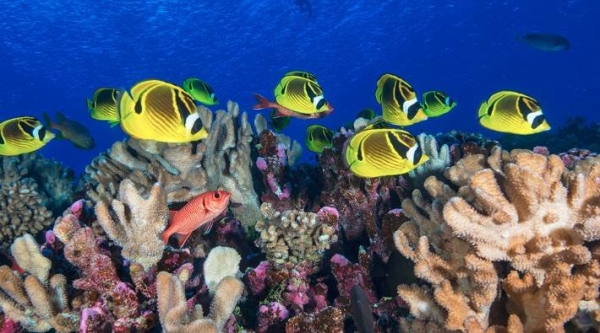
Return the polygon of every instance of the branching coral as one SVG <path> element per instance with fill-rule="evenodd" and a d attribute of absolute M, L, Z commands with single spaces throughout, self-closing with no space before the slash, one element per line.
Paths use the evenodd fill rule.
<path fill-rule="evenodd" d="M 164 332 L 168 333 L 175 332 L 181 333 L 190 332 L 221 332 L 234 309 L 243 291 L 244 285 L 240 280 L 234 277 L 228 276 L 222 279 L 217 286 L 211 305 L 210 311 L 207 317 L 204 316 L 202 306 L 196 304 L 191 311 L 188 307 L 182 282 L 175 276 L 161 270 L 157 277 L 158 307 L 159 316 Z"/>
<path fill-rule="evenodd" d="M 490 308 L 497 296 L 497 287 L 502 276 L 491 262 L 506 261 L 513 270 L 502 285 L 510 301 L 507 309 L 512 315 L 509 325 L 515 325 L 515 320 L 520 321 L 527 332 L 542 328 L 547 331 L 559 329 L 565 321 L 574 316 L 579 301 L 595 299 L 600 281 L 597 261 L 591 261 L 591 255 L 584 242 L 596 240 L 600 237 L 600 188 L 598 184 L 600 165 L 594 165 L 583 173 L 569 172 L 563 181 L 564 164 L 557 155 L 544 156 L 525 151 L 503 152 L 496 147 L 487 159 L 482 155 L 470 155 L 445 171 L 445 179 L 428 178 L 424 186 L 432 200 L 416 189 L 412 198 L 403 202 L 404 213 L 412 220 L 401 226 L 395 234 L 396 247 L 405 256 L 415 262 L 415 274 L 431 284 L 432 291 L 416 286 L 399 286 L 399 293 L 409 304 L 416 319 L 412 324 L 413 328 L 428 322 L 443 329 L 466 330 L 467 325 L 475 325 L 483 329 L 492 327 Z"/>
<path fill-rule="evenodd" d="M 126 179 L 122 181 L 119 187 L 119 200 L 113 199 L 111 206 L 117 218 L 115 222 L 107 206 L 102 200 L 96 204 L 96 213 L 99 223 L 114 242 L 123 248 L 123 256 L 133 262 L 141 264 L 147 270 L 161 259 L 164 247 L 161 236 L 167 224 L 168 218 L 168 210 L 166 202 L 166 195 L 160 183 L 154 184 L 147 200 L 141 197 L 130 180 Z"/>
<path fill-rule="evenodd" d="M 13 254 L 23 266 L 31 274 L 22 279 L 7 266 L 0 266 L 0 308 L 11 319 L 20 323 L 23 328 L 33 332 L 44 332 L 53 329 L 59 332 L 71 332 L 78 329 L 80 320 L 77 312 L 71 310 L 67 297 L 67 278 L 61 274 L 54 274 L 48 279 L 50 267 L 48 260 L 42 256 L 39 250 L 39 246 L 29 234 L 16 240 L 12 248 Z M 44 263 L 41 267 L 36 267 L 34 262 Z M 23 258 L 28 255 L 32 259 Z"/>
<path fill-rule="evenodd" d="M 90 189 L 87 194 L 96 202 L 103 201 L 107 203 L 116 196 L 119 183 L 126 178 L 134 182 L 143 195 L 149 191 L 153 183 L 160 181 L 165 188 L 168 203 L 185 202 L 202 193 L 217 189 L 222 189 L 232 193 L 232 210 L 235 216 L 246 227 L 252 226 L 260 216 L 257 196 L 254 190 L 250 160 L 252 132 L 246 113 L 240 113 L 238 105 L 228 101 L 227 111 L 216 111 L 214 117 L 211 111 L 203 107 L 199 107 L 199 112 L 204 124 L 210 130 L 207 138 L 198 142 L 179 144 L 171 144 L 131 139 L 115 143 L 109 152 L 101 155 L 86 168 L 86 176 Z"/>

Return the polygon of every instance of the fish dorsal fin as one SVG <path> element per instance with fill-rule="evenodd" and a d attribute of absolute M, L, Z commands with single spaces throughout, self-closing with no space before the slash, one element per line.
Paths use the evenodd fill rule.
<path fill-rule="evenodd" d="M 56 123 L 60 124 L 65 122 L 68 119 L 59 111 L 57 111 L 56 114 Z"/>

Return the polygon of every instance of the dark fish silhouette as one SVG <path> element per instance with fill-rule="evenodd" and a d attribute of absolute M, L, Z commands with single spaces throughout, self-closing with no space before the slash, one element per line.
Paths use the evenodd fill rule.
<path fill-rule="evenodd" d="M 559 51 L 568 50 L 570 47 L 570 43 L 568 39 L 562 36 L 554 34 L 536 33 L 531 33 L 516 37 L 518 41 L 523 42 L 537 49 L 545 51 Z"/>
<path fill-rule="evenodd" d="M 82 124 L 76 121 L 67 118 L 60 112 L 56 112 L 56 122 L 52 121 L 48 114 L 44 111 L 43 115 L 47 127 L 58 131 L 59 132 L 56 137 L 58 139 L 66 139 L 72 142 L 75 147 L 86 150 L 93 149 L 95 146 L 95 141 L 88 129 Z"/>

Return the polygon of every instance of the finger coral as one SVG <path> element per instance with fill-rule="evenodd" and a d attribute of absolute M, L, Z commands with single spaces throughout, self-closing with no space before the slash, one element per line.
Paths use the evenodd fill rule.
<path fill-rule="evenodd" d="M 231 315 L 243 291 L 244 285 L 239 279 L 229 276 L 223 278 L 218 284 L 213 298 L 208 316 L 204 317 L 202 306 L 198 304 L 193 307 L 190 312 L 187 306 L 183 284 L 177 277 L 165 271 L 160 271 L 158 275 L 156 284 L 157 292 L 159 318 L 164 332 L 168 333 L 175 332 L 181 333 L 190 332 L 221 332 L 226 322 Z"/>
<path fill-rule="evenodd" d="M 123 248 L 122 254 L 126 258 L 141 265 L 147 270 L 161 259 L 164 247 L 161 236 L 167 224 L 168 218 L 168 211 L 165 192 L 160 183 L 153 184 L 148 198 L 144 198 L 139 194 L 131 181 L 125 178 L 119 185 L 119 200 L 113 199 L 111 205 L 117 220 L 112 217 L 108 206 L 101 200 L 96 205 L 96 215 L 99 223 L 108 235 L 115 243 Z"/>
<path fill-rule="evenodd" d="M 80 319 L 78 313 L 70 308 L 67 296 L 67 278 L 61 274 L 54 274 L 48 279 L 50 268 L 49 261 L 40 254 L 39 246 L 29 234 L 16 241 L 12 248 L 13 254 L 23 266 L 22 267 L 30 274 L 23 279 L 15 273 L 7 266 L 0 266 L 0 307 L 6 316 L 19 323 L 24 329 L 35 332 L 43 332 L 54 329 L 58 332 L 69 332 L 76 331 L 79 327 Z M 33 265 L 36 261 L 44 264 L 39 267 Z M 24 258 L 29 255 L 31 259 Z"/>
<path fill-rule="evenodd" d="M 598 184 L 600 165 L 589 166 L 585 172 L 568 171 L 558 156 L 553 155 L 545 156 L 522 150 L 507 152 L 494 147 L 490 156 L 472 155 L 465 157 L 454 166 L 447 169 L 441 178 L 429 177 L 424 184 L 427 194 L 415 189 L 412 198 L 405 200 L 402 205 L 404 213 L 412 220 L 403 224 L 395 233 L 396 246 L 401 253 L 415 263 L 414 269 L 416 276 L 428 282 L 432 287 L 399 285 L 398 293 L 409 305 L 415 321 L 404 320 L 404 329 L 408 331 L 427 325 L 450 330 L 467 331 L 469 327 L 490 328 L 508 324 L 495 322 L 491 312 L 493 302 L 506 298 L 505 309 L 510 314 L 509 327 L 522 326 L 526 332 L 560 330 L 565 322 L 575 315 L 580 301 L 596 299 L 600 279 L 598 263 L 592 257 L 586 243 L 600 238 L 600 188 Z M 494 262 L 508 262 L 510 271 L 506 279 Z"/>

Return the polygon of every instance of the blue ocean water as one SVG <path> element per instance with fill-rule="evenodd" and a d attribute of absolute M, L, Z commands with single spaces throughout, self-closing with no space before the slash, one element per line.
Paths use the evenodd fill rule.
<path fill-rule="evenodd" d="M 0 87 L 0 113 L 2 120 L 23 115 L 41 117 L 41 113 L 61 111 L 70 118 L 85 124 L 96 138 L 96 149 L 86 151 L 75 148 L 69 142 L 54 140 L 40 151 L 42 155 L 59 160 L 79 172 L 97 155 L 125 136 L 121 129 L 90 118 L 85 102 L 99 86 L 128 88 L 142 79 L 155 78 L 181 84 L 186 77 L 199 77 L 213 85 L 224 109 L 227 99 L 237 102 L 253 116 L 254 92 L 271 97 L 273 89 L 283 74 L 290 70 L 307 70 L 316 75 L 335 111 L 322 120 L 294 120 L 285 133 L 303 142 L 305 128 L 315 122 L 337 128 L 363 108 L 371 107 L 379 111 L 374 95 L 376 81 L 383 72 L 395 73 L 410 82 L 417 91 L 444 90 L 459 104 L 450 114 L 409 127 L 408 131 L 435 133 L 452 129 L 485 133 L 492 137 L 499 135 L 479 126 L 476 116 L 479 104 L 495 91 L 506 89 L 522 91 L 538 99 L 550 124 L 556 129 L 570 116 L 583 116 L 589 121 L 599 121 L 597 91 L 600 86 L 600 22 L 600 3 L 595 0 L 459 1 L 412 1 L 400 0 L 374 1 L 304 0 L 312 9 L 301 8 L 295 0 L 143 1 L 11 1 L 0 3 Z M 516 36 L 532 32 L 550 32 L 566 36 L 571 41 L 571 49 L 563 52 L 543 52 L 515 40 Z M 305 159 L 310 159 L 312 153 L 305 151 Z"/>

